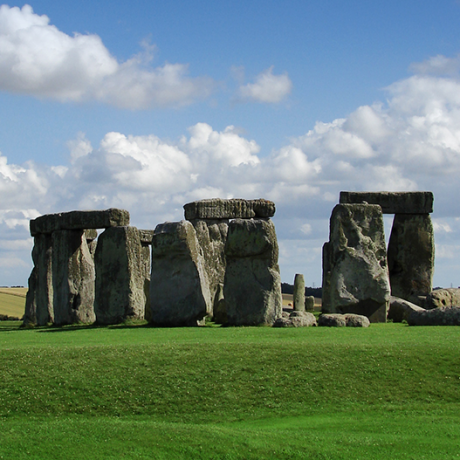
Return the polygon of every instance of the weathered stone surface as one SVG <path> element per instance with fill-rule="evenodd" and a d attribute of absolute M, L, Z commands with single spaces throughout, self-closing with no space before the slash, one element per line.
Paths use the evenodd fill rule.
<path fill-rule="evenodd" d="M 29 289 L 26 298 L 26 302 L 24 320 L 24 324 L 29 324 L 45 325 L 54 320 L 53 299 L 52 270 L 52 239 L 50 235 L 37 235 L 34 239 L 34 246 L 32 252 L 32 258 L 34 263 L 34 267 L 29 278 Z"/>
<path fill-rule="evenodd" d="M 54 324 L 59 325 L 77 323 L 91 323 L 95 321 L 94 308 L 94 294 L 95 272 L 93 258 L 89 251 L 84 230 L 62 230 L 53 232 L 52 237 L 52 272 L 53 294 Z"/>
<path fill-rule="evenodd" d="M 420 305 L 419 297 L 428 295 L 432 289 L 432 280 L 434 268 L 435 247 L 433 226 L 429 214 L 411 215 L 396 214 L 394 220 L 388 247 L 388 263 L 391 289 L 392 295 Z"/>
<path fill-rule="evenodd" d="M 317 326 L 317 322 L 315 317 L 312 313 L 301 311 L 293 311 L 287 318 L 285 317 L 277 318 L 274 323 L 272 327 L 302 327 Z"/>
<path fill-rule="evenodd" d="M 273 216 L 275 212 L 275 203 L 262 199 L 253 200 L 235 199 L 222 199 L 216 198 L 192 202 L 184 205 L 185 217 L 186 220 L 202 219 L 231 219 L 240 218 L 244 219 L 257 218 L 268 218 Z"/>
<path fill-rule="evenodd" d="M 126 227 L 112 227 L 105 230 L 99 237 L 95 256 L 96 276 L 96 291 L 94 307 L 96 318 L 98 324 L 114 324 L 122 322 L 128 319 L 144 319 L 145 307 L 147 301 L 145 293 L 146 271 L 145 260 L 138 230 L 134 227 L 124 226 Z"/>
<path fill-rule="evenodd" d="M 305 310 L 308 311 L 312 311 L 314 310 L 315 300 L 314 296 L 306 296 L 305 299 Z"/>
<path fill-rule="evenodd" d="M 305 311 L 305 283 L 303 274 L 296 274 L 294 280 L 293 303 L 294 311 Z"/>
<path fill-rule="evenodd" d="M 227 261 L 224 286 L 224 295 L 229 325 L 272 325 L 277 318 L 281 317 L 282 307 L 281 284 L 278 262 L 278 246 L 274 224 L 269 220 L 249 220 L 237 219 L 230 222 L 225 252 Z"/>
<path fill-rule="evenodd" d="M 150 244 L 142 243 L 141 247 L 141 265 L 142 275 L 144 279 L 144 296 L 145 300 L 144 307 L 144 319 L 150 322 L 151 318 L 150 293 L 150 287 L 151 265 L 151 251 Z M 142 242 L 142 237 L 140 241 Z"/>
<path fill-rule="evenodd" d="M 449 325 L 460 326 L 460 307 L 441 307 L 429 310 L 415 311 L 411 312 L 408 318 L 408 324 L 412 326 L 422 326 L 437 325 L 435 326 Z"/>
<path fill-rule="evenodd" d="M 318 321 L 318 326 L 335 327 L 345 327 L 346 325 L 346 321 L 344 315 L 340 314 L 336 314 L 324 313 L 319 316 Z"/>
<path fill-rule="evenodd" d="M 205 265 L 193 225 L 189 221 L 173 222 L 157 225 L 152 241 L 152 263 L 150 287 L 151 317 L 151 322 L 156 325 L 169 326 L 188 326 L 195 325 L 211 312 L 211 298 Z"/>
<path fill-rule="evenodd" d="M 460 307 L 460 289 L 456 288 L 448 288 L 446 289 L 437 289 L 433 291 L 426 297 L 424 306 L 426 309 L 430 309 L 444 307 Z"/>
<path fill-rule="evenodd" d="M 344 315 L 345 319 L 347 328 L 348 327 L 368 327 L 370 326 L 370 322 L 368 318 L 366 316 L 353 314 L 346 314 Z"/>
<path fill-rule="evenodd" d="M 370 323 L 369 319 L 365 315 L 347 314 L 321 314 L 318 320 L 318 326 L 335 327 L 369 327 Z"/>
<path fill-rule="evenodd" d="M 404 299 L 392 296 L 390 298 L 390 306 L 388 314 L 388 319 L 394 322 L 402 322 L 403 320 L 407 321 L 410 314 L 414 311 L 424 311 L 425 309 L 419 306 Z"/>
<path fill-rule="evenodd" d="M 121 209 L 112 208 L 107 210 L 87 211 L 75 211 L 60 213 L 44 215 L 30 221 L 30 231 L 32 236 L 39 234 L 49 234 L 55 231 L 62 230 L 73 230 L 90 229 L 107 228 L 117 226 L 125 226 L 129 225 L 129 212 Z"/>
<path fill-rule="evenodd" d="M 434 200 L 433 193 L 428 191 L 418 192 L 358 192 L 342 191 L 340 194 L 340 204 L 353 204 L 364 203 L 380 205 L 384 214 L 425 214 L 433 212 L 433 204 Z"/>
<path fill-rule="evenodd" d="M 323 304 L 323 313 L 353 313 L 367 316 L 371 322 L 386 322 L 390 293 L 382 212 L 380 206 L 376 205 L 356 204 L 339 204 L 333 209 L 330 225 L 330 238 L 326 253 L 328 260 L 323 261 L 323 266 L 329 269 L 329 273 L 323 274 L 323 279 L 328 280 L 323 288 L 327 302 Z"/>
<path fill-rule="evenodd" d="M 222 318 L 222 309 L 224 305 L 220 297 L 224 293 L 219 291 L 224 282 L 226 265 L 225 247 L 228 231 L 228 220 L 208 220 L 194 220 L 190 221 L 194 227 L 201 255 L 202 255 L 204 266 L 207 276 L 212 303 L 212 310 L 211 315 L 219 301 L 221 306 L 219 315 L 219 321 L 214 320 L 218 323 Z"/>
<path fill-rule="evenodd" d="M 151 244 L 154 233 L 154 230 L 146 230 L 138 229 L 141 242 L 144 245 L 149 245 Z"/>

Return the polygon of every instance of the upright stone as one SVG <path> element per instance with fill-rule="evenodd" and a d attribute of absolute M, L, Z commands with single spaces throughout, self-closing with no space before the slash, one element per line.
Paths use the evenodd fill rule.
<path fill-rule="evenodd" d="M 209 289 L 212 302 L 212 315 L 216 306 L 222 299 L 222 293 L 220 287 L 223 286 L 225 275 L 226 266 L 225 247 L 228 231 L 228 220 L 192 220 L 191 222 L 195 229 L 200 251 L 203 259 L 204 266 L 209 284 Z"/>
<path fill-rule="evenodd" d="M 150 284 L 151 321 L 154 325 L 169 326 L 190 326 L 199 324 L 205 316 L 211 313 L 211 298 L 205 265 L 193 225 L 187 221 L 167 223 L 157 225 L 152 241 L 152 266 Z"/>
<path fill-rule="evenodd" d="M 32 258 L 34 263 L 34 267 L 29 279 L 29 289 L 26 298 L 26 302 L 24 319 L 24 323 L 36 324 L 41 326 L 54 321 L 53 298 L 52 269 L 52 239 L 50 235 L 40 234 L 34 237 L 34 246 L 32 252 Z"/>
<path fill-rule="evenodd" d="M 91 323 L 95 321 L 94 308 L 94 294 L 95 272 L 93 258 L 88 248 L 86 235 L 84 230 L 60 230 L 52 233 L 52 270 L 53 292 L 54 320 L 55 324 L 59 325 L 77 323 Z"/>
<path fill-rule="evenodd" d="M 303 274 L 296 274 L 295 277 L 294 282 L 293 303 L 294 311 L 305 311 L 305 283 Z"/>
<path fill-rule="evenodd" d="M 268 219 L 247 220 L 237 219 L 230 222 L 228 236 L 225 250 L 227 263 L 224 286 L 224 295 L 228 325 L 272 325 L 277 318 L 281 317 L 282 311 L 281 283 L 278 262 L 278 247 L 274 224 Z"/>
<path fill-rule="evenodd" d="M 112 227 L 105 230 L 99 237 L 95 256 L 96 276 L 96 291 L 94 308 L 98 324 L 115 324 L 130 319 L 144 319 L 144 314 L 146 299 L 144 291 L 145 275 L 145 264 L 139 232 L 137 228 L 128 226 L 122 227 Z"/>
<path fill-rule="evenodd" d="M 326 296 L 329 300 L 329 304 L 323 312 L 340 313 L 353 313 L 367 316 L 371 322 L 385 322 L 389 306 L 390 292 L 382 212 L 380 206 L 363 204 L 339 204 L 333 209 L 330 225 L 330 239 L 327 251 L 329 259 L 324 265 L 330 268 L 329 279 Z"/>
<path fill-rule="evenodd" d="M 434 268 L 435 247 L 434 238 L 434 233 L 431 218 L 429 214 L 410 215 L 396 214 L 394 220 L 388 247 L 388 261 L 391 290 L 392 295 L 406 300 L 420 306 L 424 305 L 424 298 L 432 291 L 432 280 Z"/>

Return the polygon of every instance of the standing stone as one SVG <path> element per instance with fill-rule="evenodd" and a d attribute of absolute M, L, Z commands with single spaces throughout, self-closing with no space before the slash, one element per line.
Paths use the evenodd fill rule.
<path fill-rule="evenodd" d="M 151 321 L 154 325 L 169 326 L 190 326 L 199 324 L 212 310 L 211 299 L 205 265 L 193 225 L 187 221 L 167 223 L 157 225 L 152 241 L 152 266 L 150 284 Z"/>
<path fill-rule="evenodd" d="M 412 215 L 402 214 L 396 214 L 394 220 L 388 247 L 388 261 L 391 290 L 392 295 L 406 300 L 420 306 L 423 304 L 423 299 L 432 291 L 432 281 L 434 266 L 434 253 L 435 249 L 433 228 L 430 214 L 416 214 Z"/>
<path fill-rule="evenodd" d="M 331 243 L 327 242 L 323 244 L 322 253 L 322 313 L 332 313 L 330 297 L 331 288 L 330 284 L 331 280 L 331 256 L 330 251 Z"/>
<path fill-rule="evenodd" d="M 247 220 L 237 219 L 230 222 L 225 252 L 227 260 L 227 266 L 224 285 L 224 295 L 227 317 L 229 325 L 272 325 L 277 318 L 281 317 L 282 311 L 281 283 L 278 262 L 278 246 L 274 224 L 268 219 Z"/>
<path fill-rule="evenodd" d="M 143 282 L 144 290 L 144 296 L 145 300 L 144 309 L 144 318 L 149 322 L 151 318 L 150 297 L 150 289 L 151 255 L 151 251 L 150 244 L 146 244 L 142 243 L 141 248 L 141 258 L 142 272 L 144 279 L 144 284 Z"/>
<path fill-rule="evenodd" d="M 99 237 L 95 256 L 96 276 L 96 291 L 94 308 L 98 324 L 115 324 L 130 319 L 144 319 L 144 312 L 146 301 L 144 292 L 145 272 L 145 261 L 143 261 L 141 241 L 138 229 L 134 227 L 125 226 L 123 227 L 111 227 L 105 230 Z"/>
<path fill-rule="evenodd" d="M 32 258 L 34 263 L 34 267 L 29 279 L 29 289 L 26 298 L 26 302 L 24 319 L 24 323 L 36 324 L 41 326 L 54 321 L 53 298 L 52 269 L 52 239 L 50 235 L 39 234 L 34 237 L 34 246 L 32 252 Z"/>
<path fill-rule="evenodd" d="M 306 296 L 305 299 L 305 310 L 308 311 L 312 311 L 314 310 L 315 300 L 314 296 Z"/>
<path fill-rule="evenodd" d="M 226 266 L 225 247 L 228 231 L 228 220 L 192 220 L 191 222 L 195 229 L 198 243 L 203 260 L 206 273 L 209 284 L 209 289 L 212 302 L 212 311 L 209 313 L 213 314 L 215 308 L 219 302 L 222 303 L 223 294 L 220 288 L 224 282 Z"/>
<path fill-rule="evenodd" d="M 324 265 L 330 268 L 329 278 L 329 286 L 325 286 L 329 291 L 326 295 L 329 305 L 322 312 L 339 313 L 353 313 L 367 316 L 371 322 L 385 322 L 389 306 L 390 290 L 384 233 L 382 210 L 379 205 L 355 204 L 339 204 L 333 210 L 330 223 L 330 241 L 326 251 L 329 258 Z"/>
<path fill-rule="evenodd" d="M 305 311 L 305 283 L 303 274 L 296 274 L 295 277 L 294 282 L 293 303 L 294 311 Z"/>
<path fill-rule="evenodd" d="M 52 270 L 53 292 L 54 322 L 58 325 L 77 323 L 91 323 L 95 321 L 94 308 L 94 293 L 95 271 L 93 259 L 88 248 L 85 230 L 61 230 L 53 232 L 52 237 L 53 248 L 52 253 Z"/>

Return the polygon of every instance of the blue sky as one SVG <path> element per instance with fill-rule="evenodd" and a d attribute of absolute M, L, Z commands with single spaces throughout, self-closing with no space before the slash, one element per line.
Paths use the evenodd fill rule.
<path fill-rule="evenodd" d="M 166 2 L 42 1 L 4 4 L 0 11 L 0 285 L 25 284 L 32 265 L 28 220 L 42 214 L 77 209 L 100 209 L 113 206 L 129 209 L 133 226 L 152 229 L 159 223 L 183 218 L 182 204 L 197 199 L 216 197 L 267 198 L 276 202 L 275 223 L 279 239 L 281 276 L 284 282 L 292 282 L 295 273 L 304 273 L 307 285 L 321 285 L 321 246 L 328 238 L 328 220 L 341 190 L 431 190 L 435 193 L 436 265 L 434 285 L 460 286 L 460 207 L 458 202 L 460 163 L 460 1 L 429 2 L 409 1 L 173 1 Z"/>

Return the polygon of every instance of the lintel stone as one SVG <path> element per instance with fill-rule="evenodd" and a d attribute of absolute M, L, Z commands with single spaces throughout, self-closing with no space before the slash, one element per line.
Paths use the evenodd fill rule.
<path fill-rule="evenodd" d="M 380 205 L 384 214 L 427 214 L 433 212 L 433 204 L 434 200 L 433 193 L 428 191 L 408 192 L 360 192 L 340 191 L 340 204 L 357 204 L 361 203 L 376 204 Z"/>
<path fill-rule="evenodd" d="M 32 236 L 39 234 L 49 234 L 59 230 L 70 230 L 93 229 L 114 227 L 121 226 L 128 226 L 130 218 L 128 211 L 115 208 L 111 208 L 106 210 L 80 211 L 75 211 L 53 214 L 44 215 L 30 221 L 30 231 Z"/>
<path fill-rule="evenodd" d="M 184 205 L 185 215 L 185 220 L 204 219 L 236 219 L 267 218 L 272 217 L 275 213 L 275 204 L 270 201 L 262 199 L 251 200 L 237 199 L 222 199 L 216 198 L 192 202 Z"/>

